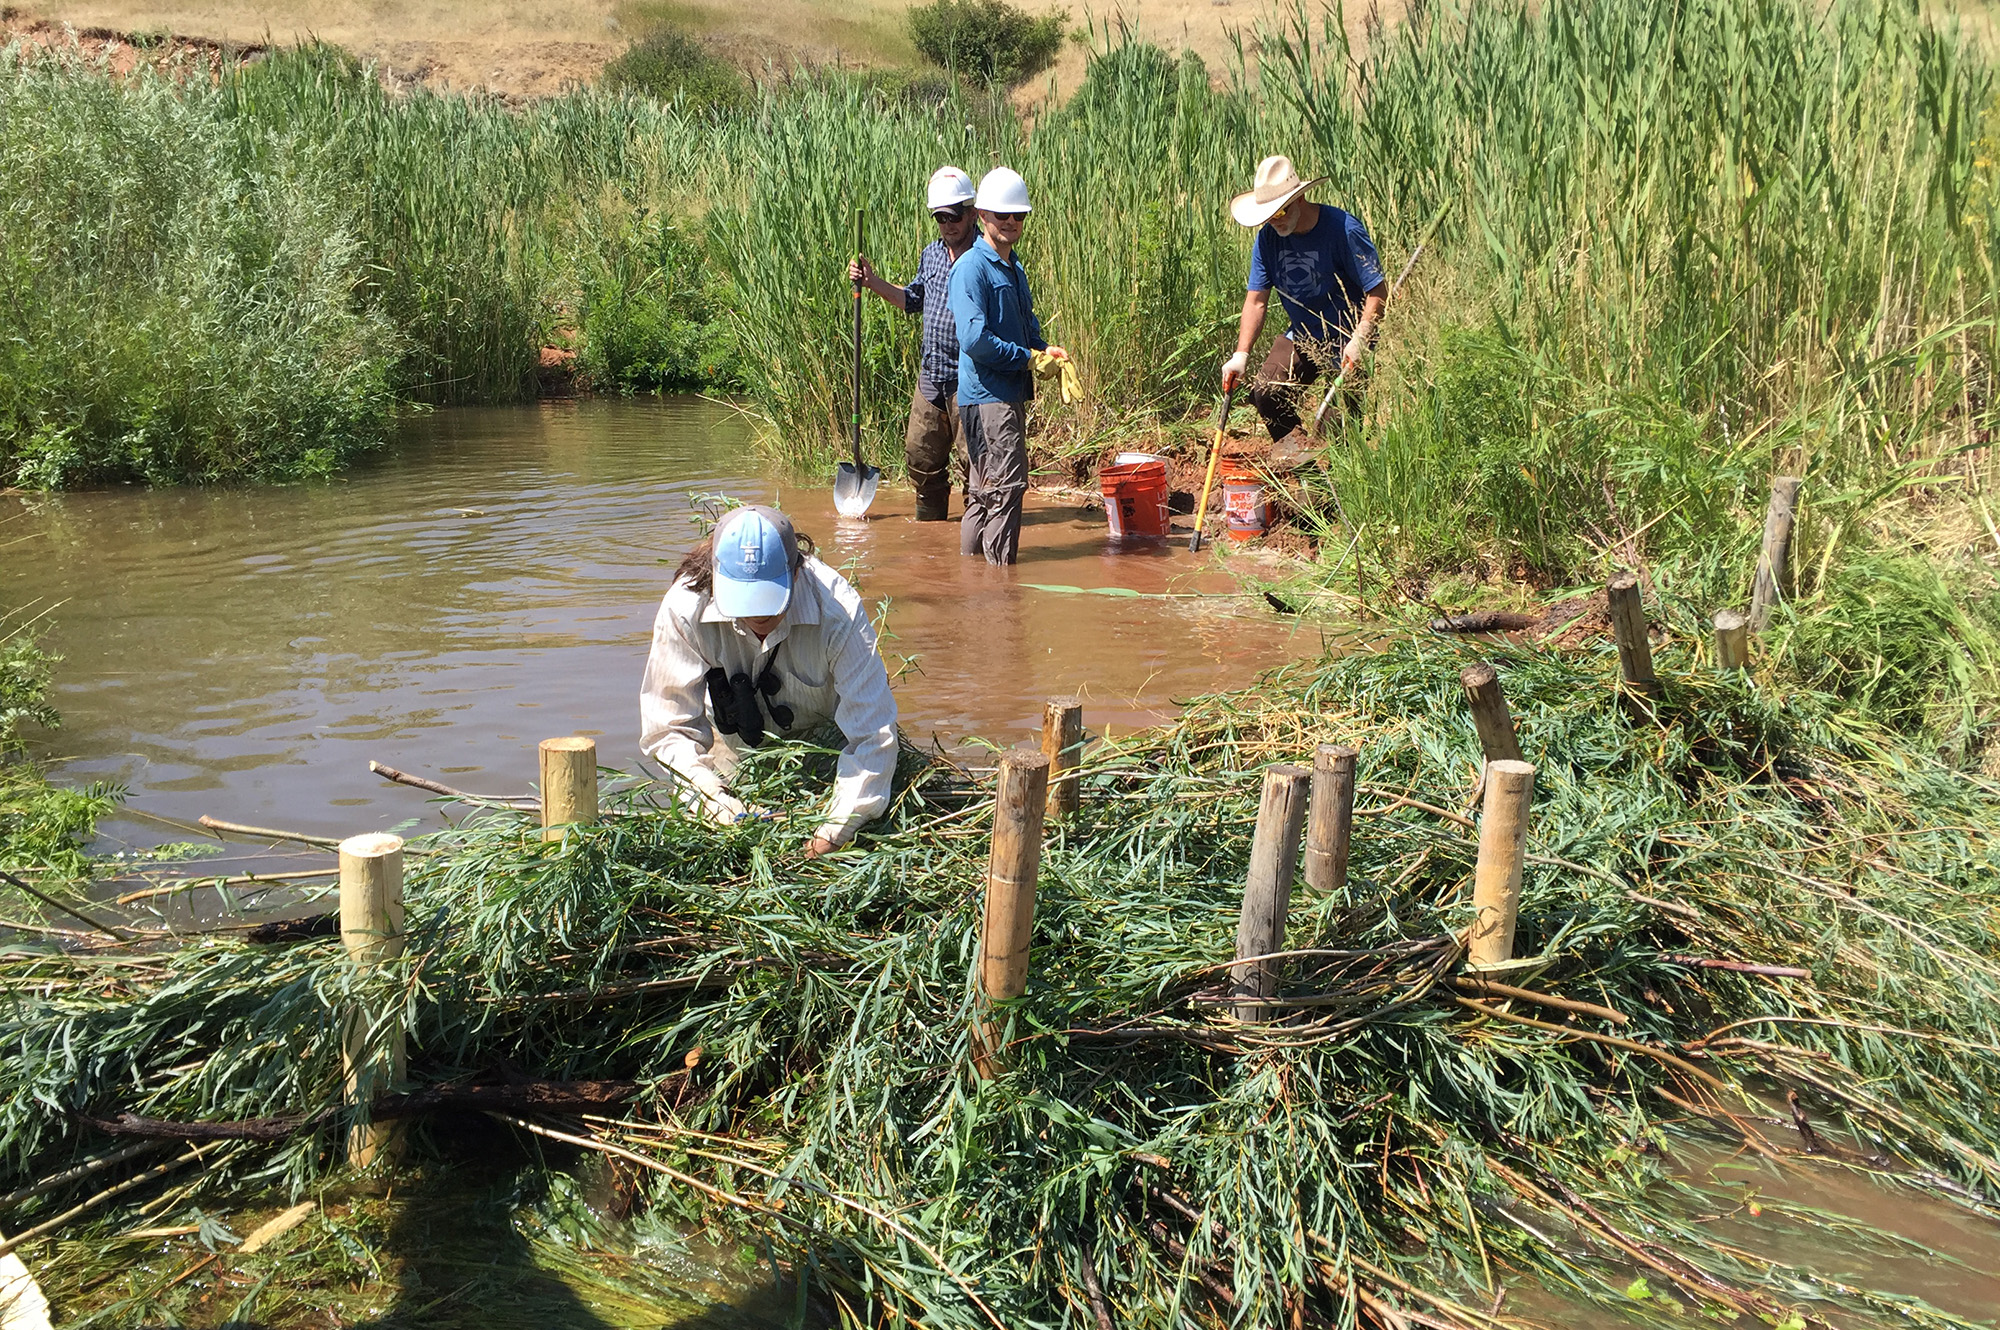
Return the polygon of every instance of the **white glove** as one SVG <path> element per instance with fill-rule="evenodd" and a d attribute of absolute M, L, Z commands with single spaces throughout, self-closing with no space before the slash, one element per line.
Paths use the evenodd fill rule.
<path fill-rule="evenodd" d="M 747 806 L 733 796 L 723 792 L 717 792 L 703 796 L 703 810 L 710 819 L 721 825 L 732 825 L 740 821 L 751 820 L 756 816 Z"/>
<path fill-rule="evenodd" d="M 1234 389 L 1246 374 L 1248 365 L 1248 352 L 1238 351 L 1223 362 L 1221 378 L 1225 392 Z"/>
<path fill-rule="evenodd" d="M 1358 325 L 1343 351 L 1341 361 L 1341 374 L 1351 373 L 1368 350 L 1375 328 L 1372 322 L 1364 321 Z"/>
<path fill-rule="evenodd" d="M 748 811 L 744 803 L 726 791 L 719 775 L 705 765 L 688 770 L 669 767 L 668 774 L 672 780 L 675 797 L 684 807 L 715 823 L 728 826 L 745 817 Z"/>

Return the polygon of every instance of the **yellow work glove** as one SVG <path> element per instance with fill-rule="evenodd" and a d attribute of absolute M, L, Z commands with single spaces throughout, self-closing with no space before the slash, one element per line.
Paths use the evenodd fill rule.
<path fill-rule="evenodd" d="M 1082 400 L 1084 395 L 1074 364 L 1068 357 L 1058 358 L 1043 349 L 1031 353 L 1032 370 L 1035 375 L 1043 378 L 1058 377 L 1061 399 L 1066 405 Z"/>

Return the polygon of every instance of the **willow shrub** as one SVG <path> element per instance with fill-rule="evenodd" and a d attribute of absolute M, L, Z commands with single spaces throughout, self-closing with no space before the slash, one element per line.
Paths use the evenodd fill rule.
<path fill-rule="evenodd" d="M 245 143 L 195 98 L 156 78 L 116 84 L 67 63 L 0 56 L 0 480 L 50 488 L 104 480 L 273 479 L 325 474 L 382 437 L 394 403 L 388 376 L 399 346 L 394 324 L 354 301 L 365 259 L 342 211 L 330 199 L 312 151 L 295 141 Z"/>

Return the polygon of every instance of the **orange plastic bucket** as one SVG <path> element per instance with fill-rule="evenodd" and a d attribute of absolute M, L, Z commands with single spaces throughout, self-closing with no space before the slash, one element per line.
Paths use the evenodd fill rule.
<path fill-rule="evenodd" d="M 1121 454 L 1118 461 L 1101 469 L 1100 479 L 1111 536 L 1114 540 L 1165 537 L 1168 533 L 1168 493 L 1166 461 L 1148 454 Z"/>
<path fill-rule="evenodd" d="M 1227 533 L 1232 540 L 1245 541 L 1264 536 L 1275 516 L 1275 506 L 1269 495 L 1265 481 L 1254 467 L 1225 458 L 1220 465 Z"/>

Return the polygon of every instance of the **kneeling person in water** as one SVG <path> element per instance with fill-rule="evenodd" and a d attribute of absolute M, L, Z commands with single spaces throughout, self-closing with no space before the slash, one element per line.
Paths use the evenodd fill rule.
<path fill-rule="evenodd" d="M 830 809 L 807 846 L 808 855 L 822 854 L 850 840 L 860 826 L 886 809 L 897 755 L 896 708 L 870 620 L 857 592 L 841 575 L 811 555 L 812 541 L 797 535 L 789 518 L 767 506 L 734 509 L 684 558 L 657 616 L 641 694 L 642 749 L 675 775 L 686 801 L 725 823 L 743 815 L 746 807 L 724 788 L 743 749 L 756 747 L 767 737 L 798 737 L 832 721 L 844 737 Z"/>

